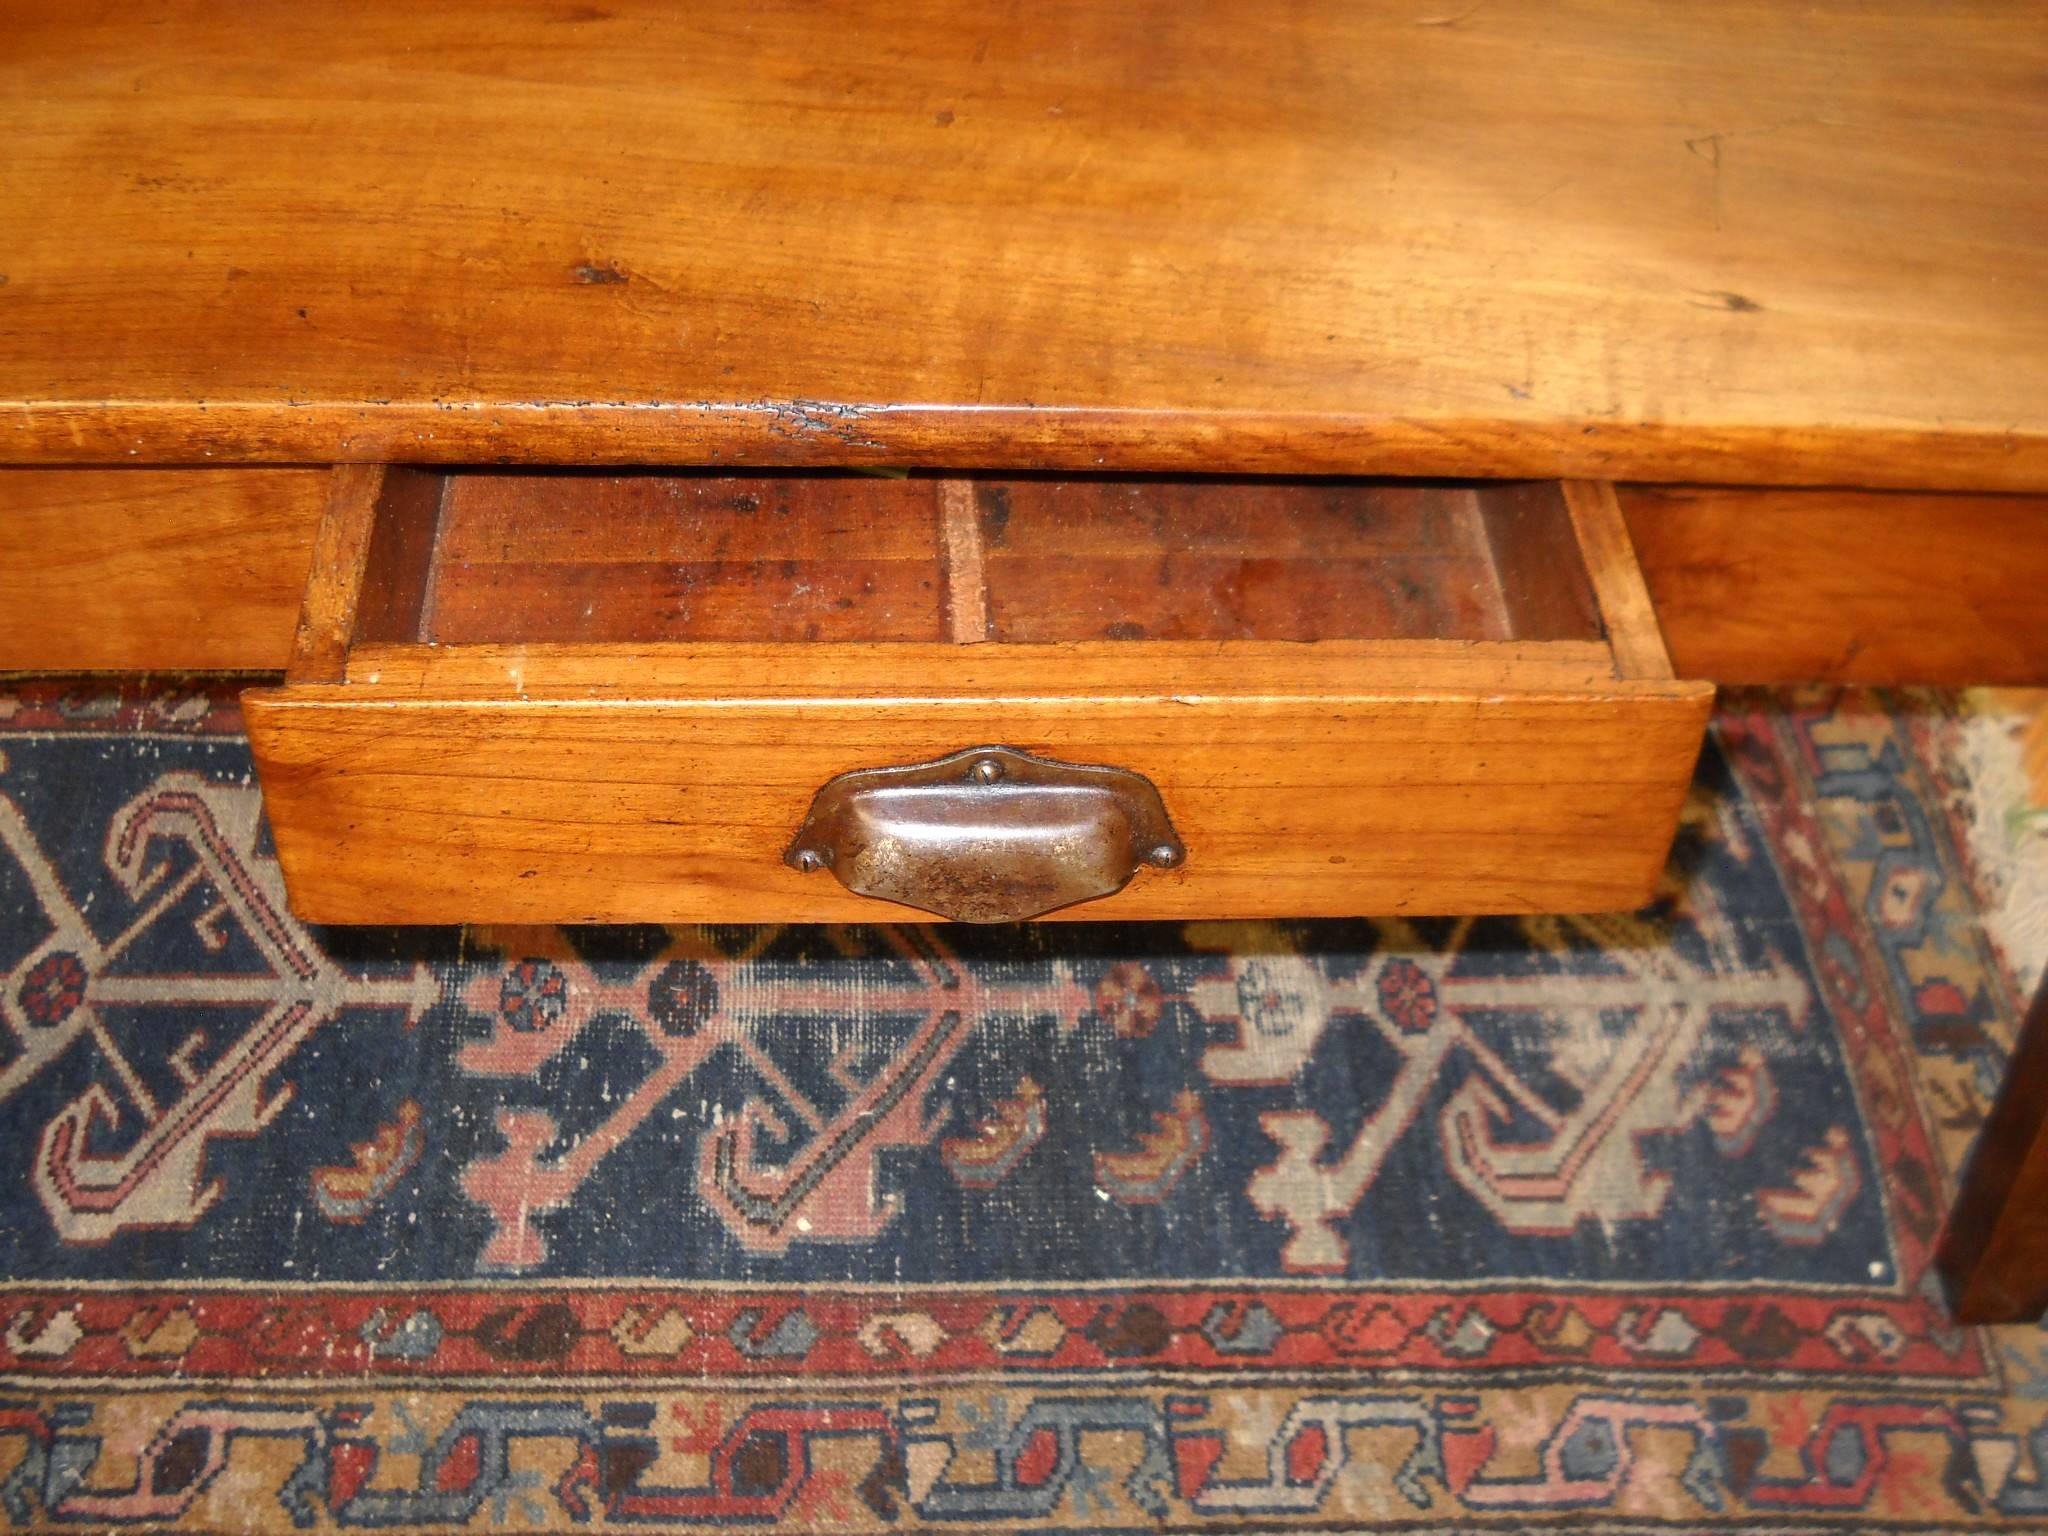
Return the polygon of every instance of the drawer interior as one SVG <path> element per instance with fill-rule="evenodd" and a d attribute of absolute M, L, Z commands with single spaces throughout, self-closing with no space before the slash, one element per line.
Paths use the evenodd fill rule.
<path fill-rule="evenodd" d="M 1600 641 L 1603 615 L 1558 482 L 1423 483 L 1366 480 L 1131 476 L 973 476 L 657 471 L 637 472 L 389 471 L 377 495 L 355 640 L 432 646 L 690 642 L 1031 645 L 1103 641 Z"/>

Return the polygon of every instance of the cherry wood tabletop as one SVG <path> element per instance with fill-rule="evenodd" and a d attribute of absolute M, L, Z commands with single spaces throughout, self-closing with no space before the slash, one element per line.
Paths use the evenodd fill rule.
<path fill-rule="evenodd" d="M 845 463 L 1562 475 L 2048 490 L 2048 29 L 2040 4 L 1617 0 L 1520 6 L 1469 0 L 861 0 L 685 5 L 669 0 L 302 0 L 280 7 L 175 0 L 15 0 L 0 48 L 0 462 L 452 461 Z"/>

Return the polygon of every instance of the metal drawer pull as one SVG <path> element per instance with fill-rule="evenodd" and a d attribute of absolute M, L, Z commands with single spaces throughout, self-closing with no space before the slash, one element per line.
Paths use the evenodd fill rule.
<path fill-rule="evenodd" d="M 959 751 L 926 763 L 845 772 L 822 786 L 784 859 L 801 872 L 829 868 L 850 891 L 910 905 L 955 921 L 982 923 L 1014 921 L 1116 893 L 1145 865 L 1166 870 L 1182 863 L 1185 851 L 1153 783 L 1137 773 L 1115 767 L 1069 764 L 997 745 Z"/>

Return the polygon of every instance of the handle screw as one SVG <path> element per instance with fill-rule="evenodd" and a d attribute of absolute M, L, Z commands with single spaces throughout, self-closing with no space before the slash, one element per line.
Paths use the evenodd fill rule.
<path fill-rule="evenodd" d="M 975 762 L 971 771 L 974 778 L 981 783 L 994 783 L 1002 778 L 1004 771 L 1001 763 L 995 759 L 985 758 Z"/>
<path fill-rule="evenodd" d="M 1148 855 L 1150 863 L 1159 868 L 1171 868 L 1180 863 L 1183 856 L 1181 848 L 1171 844 L 1162 844 L 1153 848 Z"/>

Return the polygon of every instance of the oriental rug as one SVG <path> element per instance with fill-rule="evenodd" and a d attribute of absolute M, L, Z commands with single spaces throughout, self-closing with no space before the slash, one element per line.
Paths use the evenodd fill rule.
<path fill-rule="evenodd" d="M 2048 714 L 2036 697 L 1742 694 L 1723 701 L 1662 894 L 1631 916 L 1118 926 L 309 931 L 287 913 L 229 688 L 176 680 L 122 686 L 19 682 L 0 694 L 0 1147 L 0 1528 L 506 1530 L 1960 1530 L 2048 1525 L 2048 1333 L 1953 1326 L 1927 1270 L 1941 1215 L 2048 942 Z"/>

